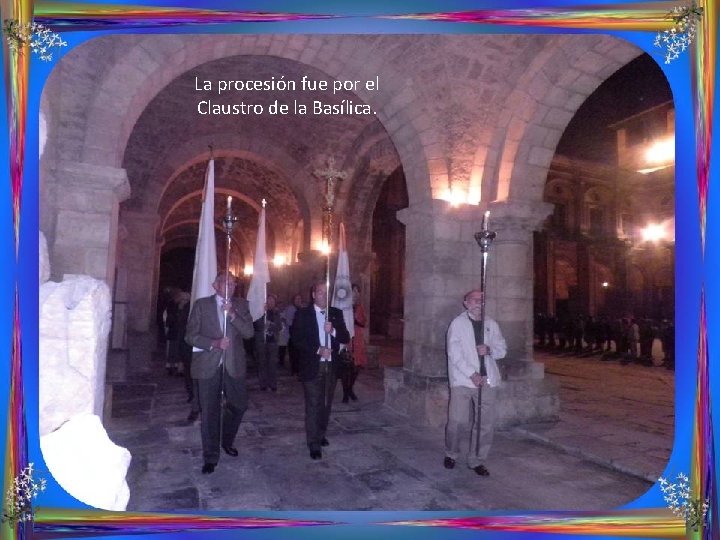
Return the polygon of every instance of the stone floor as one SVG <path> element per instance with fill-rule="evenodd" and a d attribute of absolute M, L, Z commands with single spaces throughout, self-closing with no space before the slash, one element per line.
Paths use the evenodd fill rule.
<path fill-rule="evenodd" d="M 667 370 L 586 359 L 537 354 L 548 372 L 562 381 L 560 422 L 527 426 L 497 433 L 487 466 L 492 476 L 480 478 L 460 463 L 451 471 L 443 469 L 443 429 L 417 428 L 383 405 L 382 364 L 397 363 L 397 344 L 379 343 L 381 367 L 362 373 L 355 388 L 360 400 L 342 405 L 339 387 L 328 434 L 330 442 L 319 462 L 310 460 L 304 440 L 302 387 L 296 378 L 282 369 L 278 393 L 260 392 L 255 378 L 249 374 L 249 405 L 236 444 L 241 454 L 236 459 L 223 454 L 214 475 L 202 475 L 199 424 L 187 424 L 188 412 L 182 378 L 167 376 L 148 336 L 134 336 L 127 362 L 108 365 L 108 377 L 115 380 L 106 426 L 112 441 L 129 449 L 133 457 L 128 476 L 131 494 L 128 510 L 145 511 L 176 510 L 530 510 L 534 509 L 601 510 L 621 506 L 645 493 L 664 468 L 673 440 L 673 373 Z M 643 389 L 628 396 L 629 384 Z"/>

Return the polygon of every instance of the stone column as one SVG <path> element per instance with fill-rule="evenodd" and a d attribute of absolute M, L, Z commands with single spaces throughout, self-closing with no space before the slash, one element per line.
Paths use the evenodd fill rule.
<path fill-rule="evenodd" d="M 385 368 L 385 403 L 408 415 L 413 422 L 441 426 L 446 420 L 448 392 L 445 338 L 449 322 L 463 310 L 462 299 L 465 292 L 480 285 L 481 253 L 473 234 L 480 230 L 484 208 L 475 206 L 452 207 L 444 201 L 434 200 L 399 211 L 397 216 L 406 226 L 406 273 L 404 359 L 403 368 Z M 553 209 L 548 203 L 490 203 L 490 228 L 497 231 L 498 237 L 493 245 L 488 267 L 487 315 L 497 320 L 508 343 L 508 357 L 501 364 L 505 381 L 499 396 L 499 425 L 507 425 L 533 419 L 549 418 L 558 413 L 557 386 L 543 379 L 543 366 L 532 361 L 532 309 L 533 305 L 532 232 Z"/>
<path fill-rule="evenodd" d="M 480 251 L 472 235 L 481 228 L 482 208 L 465 206 L 455 208 L 440 200 L 432 200 L 411 206 L 398 212 L 398 219 L 406 225 L 403 368 L 385 368 L 385 403 L 408 415 L 412 421 L 423 424 L 441 425 L 445 422 L 447 407 L 447 363 L 445 349 L 446 332 L 450 321 L 463 310 L 462 297 L 466 291 L 479 285 Z"/>
<path fill-rule="evenodd" d="M 57 180 L 54 237 L 50 251 L 52 264 L 53 278 L 59 280 L 66 274 L 83 274 L 105 280 L 112 291 L 114 281 L 119 203 L 131 196 L 126 170 L 77 162 L 61 161 L 52 173 Z"/>
<path fill-rule="evenodd" d="M 155 314 L 151 312 L 154 297 L 158 291 L 153 290 L 155 283 L 154 274 L 159 263 L 156 238 L 156 232 L 159 221 L 157 214 L 145 213 L 123 210 L 121 218 L 123 225 L 127 231 L 127 236 L 123 244 L 118 263 L 122 268 L 127 277 L 127 285 L 128 319 L 130 328 L 139 332 L 147 331 L 150 327 L 150 322 L 155 320 Z"/>
<path fill-rule="evenodd" d="M 511 201 L 490 203 L 490 229 L 497 231 L 497 238 L 492 244 L 488 273 L 488 296 L 489 312 L 494 313 L 508 344 L 508 353 L 506 363 L 517 361 L 532 362 L 533 356 L 533 232 L 552 211 L 552 205 L 540 202 L 518 202 Z"/>

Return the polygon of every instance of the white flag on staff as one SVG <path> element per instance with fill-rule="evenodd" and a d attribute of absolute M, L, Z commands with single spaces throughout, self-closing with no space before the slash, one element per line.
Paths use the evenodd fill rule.
<path fill-rule="evenodd" d="M 264 306 L 266 302 L 266 287 L 270 280 L 270 276 L 266 251 L 265 218 L 265 208 L 264 205 L 260 213 L 252 278 L 247 293 L 247 298 L 249 305 L 249 309 L 253 320 L 257 320 L 264 315 Z"/>
<path fill-rule="evenodd" d="M 353 306 L 352 289 L 350 277 L 350 271 L 348 254 L 346 249 L 345 232 L 344 224 L 340 223 L 340 227 L 338 255 L 338 259 L 331 306 L 342 310 L 346 326 L 352 338 L 354 335 L 354 325 Z"/>
<path fill-rule="evenodd" d="M 210 296 L 215 293 L 212 284 L 217 274 L 217 261 L 214 225 L 214 160 L 210 158 L 206 173 L 204 192 L 199 227 L 199 232 L 195 255 L 191 296 L 191 305 L 199 298 Z"/>

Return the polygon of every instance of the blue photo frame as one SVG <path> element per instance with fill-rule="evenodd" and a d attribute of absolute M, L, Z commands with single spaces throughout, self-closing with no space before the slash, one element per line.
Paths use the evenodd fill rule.
<path fill-rule="evenodd" d="M 31 57 L 26 89 L 8 52 L 4 57 L 6 97 L 4 108 L 0 161 L 8 164 L 0 192 L 0 248 L 4 260 L 0 302 L 0 341 L 6 348 L 4 372 L 0 378 L 0 410 L 6 427 L 5 488 L 28 462 L 42 463 L 38 437 L 38 326 L 38 117 L 41 92 L 48 75 L 62 55 L 84 41 L 110 33 L 234 33 L 554 33 L 561 32 L 610 34 L 633 43 L 662 62 L 662 52 L 653 45 L 656 31 L 669 23 L 662 17 L 674 4 L 643 18 L 643 4 L 622 2 L 609 7 L 593 1 L 576 8 L 570 1 L 550 0 L 540 8 L 527 1 L 444 2 L 432 1 L 394 3 L 362 2 L 340 7 L 329 2 L 276 2 L 270 10 L 266 4 L 243 5 L 242 10 L 275 14 L 273 22 L 239 22 L 221 13 L 239 9 L 234 1 L 137 1 L 132 4 L 148 11 L 145 18 L 131 20 L 110 9 L 121 4 L 76 2 L 67 5 L 85 13 L 56 27 L 68 44 L 50 63 Z M 719 373 L 711 361 L 717 354 L 718 282 L 712 271 L 720 267 L 716 238 L 720 226 L 712 179 L 718 178 L 711 132 L 718 114 L 713 112 L 717 24 L 716 0 L 700 4 L 705 10 L 695 45 L 668 64 L 660 64 L 673 90 L 676 112 L 676 387 L 675 442 L 667 473 L 687 472 L 695 493 L 710 504 L 709 518 L 696 534 L 703 538 L 718 538 L 715 435 L 712 422 Z M 193 538 L 270 537 L 366 538 L 371 536 L 484 537 L 526 538 L 541 535 L 620 537 L 685 537 L 685 522 L 669 513 L 658 485 L 622 508 L 611 512 L 494 513 L 490 515 L 464 512 L 233 512 L 222 516 L 118 513 L 89 510 L 52 482 L 37 501 L 35 521 L 1 528 L 3 534 L 13 537 L 121 536 L 149 532 L 167 538 L 184 538 L 192 530 Z M 34 2 L 35 19 L 51 24 L 60 20 L 51 2 Z M 175 11 L 162 17 L 156 10 L 169 7 L 207 9 L 203 16 Z M 11 18 L 27 17 L 27 2 L 16 2 Z M 287 20 L 286 13 L 307 14 L 307 18 Z M 26 111 L 24 127 L 16 120 Z"/>

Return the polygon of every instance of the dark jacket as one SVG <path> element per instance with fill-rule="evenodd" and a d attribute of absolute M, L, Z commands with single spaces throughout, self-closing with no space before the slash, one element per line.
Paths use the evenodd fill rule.
<path fill-rule="evenodd" d="M 191 368 L 192 377 L 196 379 L 208 379 L 212 377 L 219 366 L 223 351 L 212 347 L 212 341 L 223 337 L 223 333 L 218 314 L 216 299 L 212 296 L 198 299 L 193 305 L 186 328 L 185 341 L 200 351 L 193 351 L 193 357 Z M 224 354 L 224 361 L 226 370 L 229 375 L 236 378 L 245 377 L 246 371 L 246 356 L 243 348 L 235 345 L 237 334 L 246 339 L 254 336 L 253 324 L 246 299 L 237 298 L 232 300 L 236 315 L 231 323 L 228 318 L 227 335 L 230 339 L 230 345 Z"/>
<path fill-rule="evenodd" d="M 309 381 L 314 379 L 318 374 L 320 363 L 320 356 L 316 353 L 321 345 L 319 337 L 319 331 L 314 304 L 300 309 L 296 312 L 291 331 L 292 344 L 297 348 L 299 356 L 299 373 L 301 381 Z M 345 324 L 344 318 L 341 310 L 331 307 L 329 311 L 329 319 L 337 335 L 331 339 L 332 363 L 336 364 L 340 344 L 349 344 L 350 336 Z"/>

